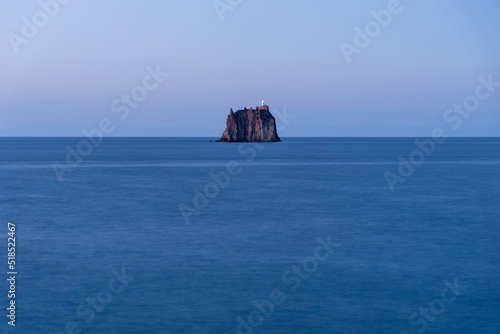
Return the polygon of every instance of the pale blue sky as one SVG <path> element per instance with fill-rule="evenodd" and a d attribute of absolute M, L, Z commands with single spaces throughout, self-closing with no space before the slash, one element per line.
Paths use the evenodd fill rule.
<path fill-rule="evenodd" d="M 244 0 L 220 20 L 212 1 L 166 0 L 134 1 L 73 1 L 59 7 L 59 12 L 15 53 L 8 34 L 12 32 L 20 36 L 24 17 L 31 21 L 41 9 L 38 1 L 10 1 L 3 3 L 0 21 L 0 136 L 80 136 L 82 130 L 96 128 L 103 117 L 111 118 L 116 126 L 111 136 L 221 136 L 229 109 L 258 106 L 263 98 L 271 108 L 285 109 L 296 116 L 282 132 L 281 136 L 428 136 L 435 126 L 451 129 L 443 120 L 443 113 L 455 103 L 461 103 L 479 84 L 477 77 L 491 74 L 500 82 L 500 19 L 500 4 L 497 0 L 471 1 L 400 0 L 402 11 L 392 17 L 392 21 L 348 64 L 339 46 L 341 42 L 353 43 L 355 26 L 362 28 L 374 18 L 369 13 L 387 8 L 388 0 L 352 1 Z M 500 136 L 500 88 L 455 130 L 450 130 L 449 135 Z M 111 109 L 112 102 L 142 82 L 147 66 L 158 66 L 170 75 L 122 120 Z"/>

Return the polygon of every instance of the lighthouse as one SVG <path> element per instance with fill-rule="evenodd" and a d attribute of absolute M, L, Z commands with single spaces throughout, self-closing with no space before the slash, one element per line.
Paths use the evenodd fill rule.
<path fill-rule="evenodd" d="M 262 107 L 257 107 L 257 110 L 265 110 L 269 111 L 269 107 L 265 105 L 265 103 L 263 99 L 261 106 Z"/>

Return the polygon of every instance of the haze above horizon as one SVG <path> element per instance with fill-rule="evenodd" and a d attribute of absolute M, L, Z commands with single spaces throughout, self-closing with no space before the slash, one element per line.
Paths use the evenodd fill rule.
<path fill-rule="evenodd" d="M 430 136 L 435 127 L 443 128 L 448 136 L 500 136 L 500 42 L 498 38 L 500 2 L 487 0 L 480 3 L 421 0 L 306 2 L 296 0 L 244 1 L 232 6 L 227 0 L 198 2 L 152 0 L 146 4 L 138 2 L 125 3 L 114 0 L 103 2 L 85 2 L 54 0 L 27 3 L 9 2 L 4 5 L 0 27 L 0 136 L 82 136 L 82 131 L 98 128 L 103 120 L 109 119 L 115 129 L 106 135 L 116 137 L 221 137 L 230 107 L 234 110 L 259 106 L 264 99 L 282 128 L 278 135 L 285 137 L 370 137 Z M 294 116 L 282 119 L 275 114 Z"/>

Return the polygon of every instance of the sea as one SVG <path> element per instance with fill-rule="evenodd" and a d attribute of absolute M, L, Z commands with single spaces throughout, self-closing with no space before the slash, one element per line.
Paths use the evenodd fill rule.
<path fill-rule="evenodd" d="M 435 333 L 500 333 L 500 138 L 285 138 L 279 143 L 216 143 L 214 138 L 26 138 L 0 138 L 0 320 L 0 333 L 36 334 L 99 333 L 107 334 L 158 333 L 305 333 L 377 333 L 392 334 Z M 10 269 L 8 259 L 16 261 Z"/>

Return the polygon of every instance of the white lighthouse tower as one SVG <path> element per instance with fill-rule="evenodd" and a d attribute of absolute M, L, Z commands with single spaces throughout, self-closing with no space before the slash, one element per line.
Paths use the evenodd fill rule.
<path fill-rule="evenodd" d="M 266 105 L 264 103 L 264 99 L 262 102 L 262 106 Z"/>

